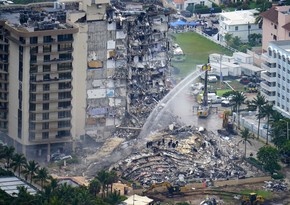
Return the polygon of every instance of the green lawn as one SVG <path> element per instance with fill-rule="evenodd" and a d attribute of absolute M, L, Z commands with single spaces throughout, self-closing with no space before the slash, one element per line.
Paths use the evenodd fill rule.
<path fill-rule="evenodd" d="M 173 66 L 179 69 L 180 73 L 178 74 L 180 77 L 184 77 L 190 73 L 194 70 L 195 70 L 197 64 L 202 64 L 207 63 L 209 54 L 216 53 L 224 54 L 228 55 L 232 55 L 232 52 L 207 39 L 204 37 L 194 32 L 188 32 L 184 33 L 174 34 L 175 42 L 179 44 L 179 45 L 182 49 L 185 55 L 185 60 L 181 62 L 172 62 Z"/>

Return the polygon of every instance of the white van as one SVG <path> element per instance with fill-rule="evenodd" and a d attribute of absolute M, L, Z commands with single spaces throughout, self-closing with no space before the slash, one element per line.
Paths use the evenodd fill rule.
<path fill-rule="evenodd" d="M 216 76 L 208 76 L 208 82 L 217 82 L 218 80 Z"/>

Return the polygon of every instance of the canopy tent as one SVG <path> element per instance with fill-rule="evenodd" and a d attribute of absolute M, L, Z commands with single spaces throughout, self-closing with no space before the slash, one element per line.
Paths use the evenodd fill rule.
<path fill-rule="evenodd" d="M 145 196 L 141 196 L 134 194 L 135 195 L 131 196 L 126 200 L 123 202 L 127 205 L 148 205 L 153 203 L 151 202 L 155 201 Z"/>
<path fill-rule="evenodd" d="M 175 22 L 170 22 L 169 25 L 174 27 L 179 26 L 183 26 L 187 25 L 187 22 L 185 22 L 179 19 L 180 20 L 178 20 Z"/>

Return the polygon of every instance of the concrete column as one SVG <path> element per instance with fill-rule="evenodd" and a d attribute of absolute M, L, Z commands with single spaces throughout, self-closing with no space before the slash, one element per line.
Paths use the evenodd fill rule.
<path fill-rule="evenodd" d="M 47 162 L 51 161 L 50 160 L 51 152 L 51 146 L 49 142 L 47 145 Z"/>

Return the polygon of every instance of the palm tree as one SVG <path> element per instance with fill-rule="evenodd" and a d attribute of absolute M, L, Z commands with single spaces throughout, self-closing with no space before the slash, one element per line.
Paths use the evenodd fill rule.
<path fill-rule="evenodd" d="M 94 197 L 100 192 L 101 188 L 101 184 L 99 180 L 95 178 L 95 179 L 92 180 L 89 185 L 89 191 Z"/>
<path fill-rule="evenodd" d="M 239 124 L 240 120 L 240 106 L 244 103 L 246 98 L 242 92 L 236 91 L 235 91 L 233 95 L 232 101 L 236 104 L 235 105 L 236 109 L 238 118 L 238 129 L 240 128 Z"/>
<path fill-rule="evenodd" d="M 102 197 L 106 196 L 105 195 L 105 192 L 108 182 L 109 173 L 104 170 L 100 170 L 102 171 L 98 172 L 96 177 L 99 181 L 101 183 L 102 189 Z"/>
<path fill-rule="evenodd" d="M 29 161 L 25 166 L 25 170 L 23 170 L 23 173 L 27 179 L 28 176 L 30 176 L 30 183 L 32 183 L 32 180 L 34 176 L 35 176 L 37 171 L 39 168 L 39 164 L 33 160 Z"/>
<path fill-rule="evenodd" d="M 106 202 L 111 205 L 115 205 L 119 204 L 127 198 L 123 196 L 121 196 L 117 191 L 113 191 L 115 192 L 109 194 L 105 199 L 105 203 Z"/>
<path fill-rule="evenodd" d="M 22 167 L 25 166 L 26 162 L 27 163 L 25 156 L 23 154 L 19 154 L 17 153 L 13 156 L 11 166 L 12 167 L 14 168 L 14 171 L 18 170 L 18 175 L 20 178 L 20 172 Z"/>
<path fill-rule="evenodd" d="M 244 149 L 244 157 L 246 157 L 246 146 L 248 142 L 251 146 L 252 145 L 250 139 L 252 138 L 252 134 L 250 133 L 249 129 L 245 128 L 241 131 L 241 138 L 242 138 L 238 143 L 238 144 L 242 142 L 245 146 Z"/>
<path fill-rule="evenodd" d="M 259 139 L 260 124 L 261 116 L 262 118 L 261 111 L 261 107 L 265 105 L 267 102 L 267 101 L 264 96 L 259 93 L 258 93 L 257 97 L 252 100 L 252 103 L 256 106 L 258 110 L 258 114 L 256 115 L 258 120 L 258 127 L 257 138 Z"/>
<path fill-rule="evenodd" d="M 12 158 L 14 155 L 15 148 L 11 146 L 5 146 L 3 152 L 3 156 L 6 160 L 7 165 L 7 169 L 10 168 L 10 162 Z"/>
<path fill-rule="evenodd" d="M 273 105 L 269 104 L 267 104 L 261 107 L 261 113 L 265 116 L 267 117 L 267 130 L 266 139 L 266 143 L 268 146 L 269 128 L 270 116 L 272 115 L 273 111 Z"/>
<path fill-rule="evenodd" d="M 108 178 L 107 183 L 110 184 L 110 188 L 112 189 L 110 191 L 112 194 L 113 190 L 113 183 L 117 182 L 118 178 L 117 173 L 114 171 L 110 171 L 109 174 Z M 108 190 L 107 191 L 108 193 Z"/>
<path fill-rule="evenodd" d="M 44 187 L 44 183 L 48 181 L 47 180 L 49 177 L 47 169 L 44 167 L 39 169 L 36 171 L 36 176 L 34 176 L 34 178 L 36 182 L 39 181 L 40 181 L 42 189 Z"/>

